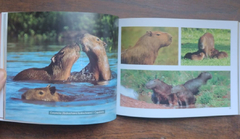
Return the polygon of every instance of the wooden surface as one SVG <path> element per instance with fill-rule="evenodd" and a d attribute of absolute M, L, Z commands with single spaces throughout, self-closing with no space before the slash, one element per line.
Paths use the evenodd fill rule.
<path fill-rule="evenodd" d="M 79 126 L 62 126 L 40 125 L 21 124 L 17 123 L 0 122 L 0 138 L 126 138 L 161 138 L 163 139 L 176 138 L 180 139 L 185 138 L 213 138 L 211 139 L 220 138 L 240 138 L 240 116 L 211 117 L 203 118 L 164 119 L 153 119 L 135 118 L 118 116 L 116 120 L 108 123 L 95 125 Z M 51 1 L 47 0 L 0 0 L 0 12 L 19 11 L 79 11 L 103 13 L 117 15 L 120 17 L 156 17 L 194 19 L 211 19 L 234 20 L 240 21 L 240 0 L 231 0 L 227 1 L 223 0 L 200 0 L 196 1 L 190 0 L 115 0 L 54 0 Z"/>

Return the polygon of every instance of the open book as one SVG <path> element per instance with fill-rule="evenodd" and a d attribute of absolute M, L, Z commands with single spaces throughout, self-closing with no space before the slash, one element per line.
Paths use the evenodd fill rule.
<path fill-rule="evenodd" d="M 74 125 L 102 123 L 114 120 L 117 115 L 152 118 L 170 118 L 193 117 L 229 115 L 239 115 L 238 87 L 239 83 L 238 60 L 238 36 L 238 21 L 195 20 L 185 19 L 139 18 L 120 19 L 112 15 L 92 13 L 70 12 L 30 12 L 28 13 L 1 13 L 0 66 L 8 71 L 7 82 L 0 95 L 0 114 L 1 120 L 8 121 L 41 124 L 62 124 Z"/>

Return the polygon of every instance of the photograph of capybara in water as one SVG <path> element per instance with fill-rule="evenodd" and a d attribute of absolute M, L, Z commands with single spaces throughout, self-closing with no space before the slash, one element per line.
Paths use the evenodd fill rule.
<path fill-rule="evenodd" d="M 7 73 L 8 75 L 6 85 L 6 101 L 5 118 L 9 120 L 15 120 L 23 122 L 53 124 L 90 124 L 107 122 L 115 119 L 117 72 L 118 29 L 116 25 L 117 17 L 103 14 L 70 12 L 31 12 L 27 13 L 8 13 L 8 20 L 7 58 Z"/>
<path fill-rule="evenodd" d="M 129 64 L 150 65 L 177 65 L 178 63 L 178 28 L 170 27 L 122 27 L 121 30 L 121 64 Z"/>
<path fill-rule="evenodd" d="M 230 33 L 231 33 L 229 29 L 214 29 L 194 28 L 182 28 L 181 31 L 181 65 L 196 65 L 217 66 L 230 66 L 230 39 L 231 37 Z"/>
<path fill-rule="evenodd" d="M 121 82 L 120 93 L 121 91 L 120 100 L 120 106 L 125 107 L 139 108 L 150 109 L 174 109 L 199 108 L 222 107 L 230 107 L 230 71 L 160 71 L 138 70 L 131 70 L 121 69 Z"/>

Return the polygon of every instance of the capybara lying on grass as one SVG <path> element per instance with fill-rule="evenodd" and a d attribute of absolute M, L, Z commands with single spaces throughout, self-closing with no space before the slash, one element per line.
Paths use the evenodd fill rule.
<path fill-rule="evenodd" d="M 183 84 L 183 86 L 184 86 L 186 90 L 188 90 L 194 94 L 192 95 L 197 95 L 199 91 L 198 89 L 203 85 L 207 83 L 208 80 L 212 78 L 212 75 L 210 73 L 206 72 L 203 72 L 199 74 L 197 78 L 192 79 Z"/>
<path fill-rule="evenodd" d="M 158 55 L 158 52 L 161 47 L 169 46 L 171 44 L 172 40 L 172 36 L 169 34 L 164 32 L 156 31 L 147 31 L 146 34 L 141 37 L 133 47 L 129 48 L 121 53 L 121 63 L 124 64 L 140 64 L 153 65 Z"/>
<path fill-rule="evenodd" d="M 152 89 L 154 94 L 152 96 L 152 101 L 156 104 L 169 104 L 170 106 L 174 104 L 175 106 L 177 103 L 177 99 L 175 94 L 171 95 L 171 90 L 172 86 L 167 84 L 162 81 L 161 81 L 158 79 L 153 79 L 155 80 L 150 80 L 150 81 L 146 83 L 146 88 L 151 89 Z"/>
<path fill-rule="evenodd" d="M 34 80 L 53 81 L 62 81 L 67 80 L 70 75 L 71 69 L 74 63 L 76 62 L 80 55 L 80 48 L 77 44 L 74 44 L 63 47 L 57 54 L 55 54 L 51 59 L 51 63 L 47 67 L 41 68 L 34 68 L 26 69 L 17 74 L 13 79 L 14 80 Z"/>
<path fill-rule="evenodd" d="M 171 93 L 172 94 L 176 94 L 176 97 L 177 95 L 179 105 L 181 106 L 186 105 L 184 106 L 188 107 L 188 105 L 193 104 L 195 104 L 196 100 L 192 92 L 188 90 L 182 85 L 178 85 L 173 87 L 172 86 Z"/>
<path fill-rule="evenodd" d="M 50 101 L 54 102 L 61 101 L 66 102 L 74 100 L 74 97 L 70 96 L 68 96 L 61 94 L 57 92 L 55 87 L 50 87 L 50 85 L 46 86 L 48 87 L 40 88 L 30 89 L 23 94 L 22 94 L 21 98 L 24 100 L 33 100 L 46 101 Z"/>
<path fill-rule="evenodd" d="M 188 53 L 183 57 L 185 58 L 193 60 L 203 60 L 203 59 L 205 56 L 206 55 L 202 52 L 197 51 L 197 52 L 192 53 Z"/>
<path fill-rule="evenodd" d="M 105 49 L 106 43 L 97 37 L 87 33 L 85 33 L 80 39 L 82 45 L 82 49 L 87 55 L 89 59 L 90 63 L 83 69 L 79 72 L 73 72 L 69 78 L 69 81 L 93 81 L 106 81 L 111 79 L 111 72 L 109 64 L 107 55 Z"/>
<path fill-rule="evenodd" d="M 220 52 L 216 49 L 215 48 L 211 49 L 212 57 L 212 58 L 216 58 L 221 59 L 229 56 L 228 55 L 227 53 L 222 51 Z"/>

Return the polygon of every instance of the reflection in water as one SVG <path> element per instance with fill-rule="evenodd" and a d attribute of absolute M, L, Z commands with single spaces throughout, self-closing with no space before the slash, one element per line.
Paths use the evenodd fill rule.
<path fill-rule="evenodd" d="M 117 78 L 111 79 L 113 80 L 94 83 L 82 82 L 54 82 L 32 81 L 13 81 L 13 77 L 18 73 L 23 70 L 29 68 L 42 68 L 49 65 L 51 61 L 51 58 L 59 49 L 55 51 L 29 52 L 7 52 L 7 70 L 8 78 L 7 76 L 6 95 L 6 119 L 23 121 L 30 122 L 60 124 L 87 124 L 103 122 L 109 121 L 115 119 L 116 115 L 115 113 L 116 109 L 115 103 L 116 99 L 116 90 Z M 45 87 L 50 84 L 56 87 L 57 91 L 62 94 L 75 97 L 74 101 L 68 102 L 51 102 L 37 101 L 21 100 L 21 95 L 29 89 Z M 48 113 L 51 111 L 95 111 L 99 110 L 105 110 L 105 114 L 91 115 L 71 115 L 71 119 L 69 119 L 69 115 L 52 115 Z M 75 71 L 79 71 L 86 66 L 89 62 L 88 58 L 85 53 L 81 52 L 80 57 L 77 62 L 73 66 L 71 72 Z M 110 68 L 116 75 L 117 69 L 117 53 L 108 53 Z"/>

